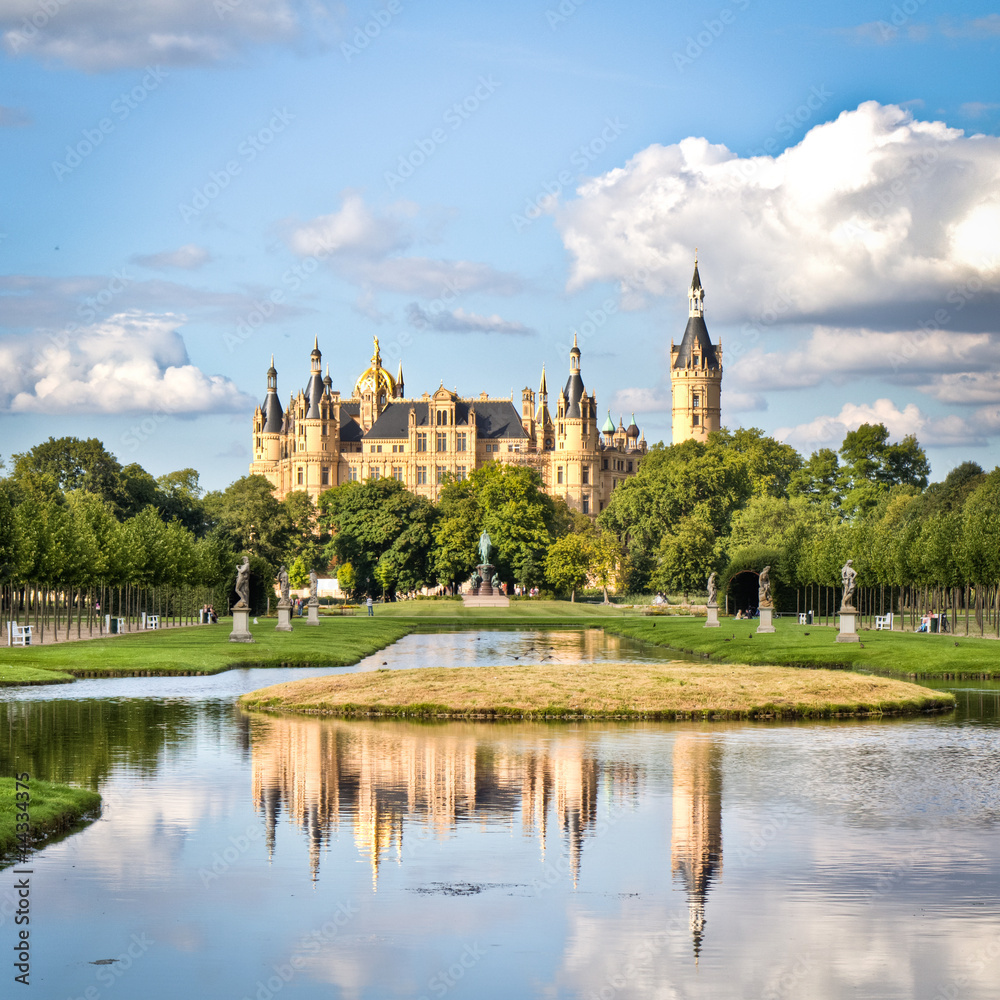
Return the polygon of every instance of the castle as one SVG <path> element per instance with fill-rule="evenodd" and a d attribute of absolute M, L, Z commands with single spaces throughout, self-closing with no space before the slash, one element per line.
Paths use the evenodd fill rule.
<path fill-rule="evenodd" d="M 512 397 L 465 397 L 443 386 L 417 397 L 406 397 L 401 362 L 394 378 L 383 366 L 377 337 L 372 358 L 347 399 L 333 388 L 328 368 L 324 377 L 318 339 L 313 344 L 308 383 L 281 408 L 273 359 L 267 373 L 267 394 L 253 416 L 253 460 L 249 472 L 267 476 L 281 500 L 291 491 L 304 491 L 315 501 L 324 490 L 351 481 L 385 477 L 397 479 L 411 491 L 435 501 L 448 476 L 461 480 L 490 460 L 536 468 L 546 491 L 585 515 L 597 516 L 608 503 L 615 487 L 636 473 L 648 447 L 633 417 L 629 425 L 615 424 L 610 413 L 599 429 L 596 394 L 586 392 L 581 371 L 581 352 L 574 334 L 567 380 L 550 411 L 544 366 L 538 390 L 523 389 L 519 414 Z M 670 344 L 674 442 L 691 436 L 701 441 L 720 425 L 721 349 L 712 345 L 703 318 L 703 295 L 696 261 L 689 297 L 689 321 L 679 348 Z"/>

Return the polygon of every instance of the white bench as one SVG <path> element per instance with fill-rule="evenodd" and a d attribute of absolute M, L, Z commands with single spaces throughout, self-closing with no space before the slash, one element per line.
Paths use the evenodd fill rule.
<path fill-rule="evenodd" d="M 8 622 L 8 646 L 26 646 L 31 644 L 31 639 L 33 627 L 30 625 L 20 626 L 14 621 Z"/>
<path fill-rule="evenodd" d="M 146 629 L 158 629 L 160 616 L 158 615 L 148 615 L 143 612 L 143 627 Z"/>
<path fill-rule="evenodd" d="M 125 619 L 121 617 L 114 617 L 110 615 L 105 615 L 105 621 L 106 631 L 110 634 L 122 634 L 125 630 Z M 113 620 L 117 624 L 113 631 L 111 624 Z"/>
<path fill-rule="evenodd" d="M 891 613 L 881 616 L 876 616 L 875 621 L 875 626 L 876 630 L 892 630 L 893 624 L 893 614 Z"/>

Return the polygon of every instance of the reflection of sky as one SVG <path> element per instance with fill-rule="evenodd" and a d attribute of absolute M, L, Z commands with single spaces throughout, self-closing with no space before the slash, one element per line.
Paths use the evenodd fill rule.
<path fill-rule="evenodd" d="M 92 985 L 105 997 L 251 998 L 296 957 L 301 966 L 277 992 L 282 998 L 525 997 L 683 997 L 933 998 L 951 985 L 963 999 L 993 998 L 1000 973 L 1000 861 L 996 727 L 922 719 L 885 724 L 711 725 L 405 724 L 252 718 L 249 734 L 238 713 L 202 711 L 199 722 L 165 744 L 152 777 L 118 766 L 102 787 L 108 806 L 104 819 L 35 856 L 33 969 L 47 998 L 79 997 Z M 689 799 L 720 790 L 722 863 L 706 893 L 704 942 L 695 968 L 686 890 L 671 870 L 680 758 L 684 758 Z M 284 768 L 273 846 L 268 850 L 262 813 L 255 807 L 252 777 L 263 736 L 280 721 L 284 740 L 312 747 L 303 758 L 272 756 L 269 767 Z M 402 834 L 398 849 L 389 841 L 373 888 L 370 854 L 358 849 L 359 786 L 375 775 L 372 792 L 388 789 Z M 559 816 L 589 773 L 594 775 L 594 812 L 583 833 L 578 873 L 571 874 L 571 839 Z M 339 823 L 328 830 L 314 878 L 308 836 L 296 810 L 326 804 L 335 783 L 341 798 Z M 539 766 L 549 778 L 544 846 L 536 814 L 527 825 L 517 781 Z M 474 794 L 490 807 L 459 810 L 445 823 L 440 810 L 455 798 L 440 785 L 473 766 Z M 156 942 L 128 968 L 88 964 L 120 955 L 142 933 Z M 717 784 L 699 778 L 699 753 L 676 754 L 680 737 L 714 748 L 703 759 L 720 772 Z M 468 883 L 482 891 L 450 896 L 440 889 Z M 442 994 L 450 969 L 462 976 Z"/>

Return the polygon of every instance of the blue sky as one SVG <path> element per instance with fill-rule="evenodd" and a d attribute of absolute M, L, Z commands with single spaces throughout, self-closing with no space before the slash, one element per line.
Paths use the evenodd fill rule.
<path fill-rule="evenodd" d="M 986 4 L 857 2 L 840 4 L 571 2 L 327 4 L 270 0 L 0 0 L 0 131 L 4 194 L 0 217 L 0 453 L 6 458 L 52 435 L 99 436 L 123 462 L 139 461 L 155 474 L 194 465 L 207 488 L 221 488 L 248 470 L 251 410 L 262 397 L 272 351 L 283 401 L 305 383 L 315 335 L 336 388 L 348 395 L 378 336 L 392 368 L 402 358 L 408 395 L 446 385 L 466 394 L 506 395 L 537 384 L 543 363 L 559 385 L 575 331 L 581 337 L 583 378 L 602 412 L 634 414 L 648 441 L 669 440 L 668 346 L 682 335 L 694 248 L 698 246 L 709 330 L 724 348 L 723 419 L 728 426 L 760 426 L 809 454 L 865 420 L 885 421 L 894 438 L 913 432 L 929 451 L 936 479 L 967 458 L 995 467 L 1000 433 L 1000 89 L 997 84 L 1000 14 Z"/>

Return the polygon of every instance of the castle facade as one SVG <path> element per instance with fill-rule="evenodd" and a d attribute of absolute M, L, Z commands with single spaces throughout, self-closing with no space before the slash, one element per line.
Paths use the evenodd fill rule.
<path fill-rule="evenodd" d="M 370 362 L 346 398 L 333 388 L 328 368 L 324 376 L 318 340 L 313 345 L 307 384 L 282 407 L 273 360 L 267 372 L 267 393 L 252 419 L 253 459 L 249 472 L 267 476 L 280 499 L 299 489 L 315 501 L 324 490 L 352 481 L 388 477 L 401 481 L 408 490 L 435 501 L 448 476 L 464 481 L 474 470 L 492 461 L 536 468 L 547 494 L 564 499 L 572 509 L 593 517 L 605 508 L 615 488 L 637 472 L 648 446 L 633 417 L 626 428 L 621 416 L 616 426 L 610 413 L 599 427 L 596 394 L 586 392 L 581 371 L 581 352 L 574 335 L 567 380 L 550 407 L 544 366 L 537 392 L 527 387 L 522 391 L 520 413 L 512 397 L 464 396 L 443 386 L 419 396 L 406 396 L 401 363 L 394 377 L 383 366 L 377 337 Z M 696 261 L 689 297 L 689 321 L 680 345 L 671 347 L 671 380 L 674 442 L 693 437 L 701 441 L 720 426 L 721 348 L 711 344 L 703 317 L 703 294 Z"/>

